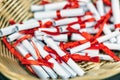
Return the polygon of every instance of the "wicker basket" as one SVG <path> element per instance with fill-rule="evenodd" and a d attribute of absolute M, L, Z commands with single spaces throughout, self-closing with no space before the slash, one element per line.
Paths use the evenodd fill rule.
<path fill-rule="evenodd" d="M 32 18 L 32 14 L 29 9 L 32 4 L 38 4 L 40 0 L 0 0 L 0 27 L 2 28 L 8 26 L 9 26 L 8 20 L 13 19 L 17 22 L 21 22 L 21 21 L 29 19 L 31 16 Z M 24 66 L 19 63 L 19 59 L 18 61 L 8 50 L 4 45 L 0 39 L 0 72 L 6 76 L 7 77 L 13 80 L 39 80 L 39 78 L 38 78 L 34 75 L 29 72 Z M 82 77 L 77 77 L 70 80 L 98 80 L 106 78 L 114 75 L 120 73 L 120 62 L 115 62 L 101 61 L 100 63 L 84 62 L 78 63 L 79 67 L 80 66 L 86 71 L 86 75 L 85 75 Z"/>

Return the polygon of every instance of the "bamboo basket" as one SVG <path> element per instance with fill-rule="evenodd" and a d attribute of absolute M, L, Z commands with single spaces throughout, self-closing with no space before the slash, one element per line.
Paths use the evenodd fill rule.
<path fill-rule="evenodd" d="M 33 15 L 30 11 L 30 6 L 33 4 L 37 4 L 41 1 L 39 0 L 0 0 L 0 28 L 6 27 L 10 25 L 8 21 L 11 19 L 13 19 L 17 22 L 22 22 L 20 21 L 26 20 L 32 17 Z M 12 80 L 41 80 L 34 75 L 29 72 L 24 66 L 25 65 L 20 64 L 19 60 L 14 57 L 8 50 L 4 45 L 0 39 L 0 73 L 1 73 L 7 77 Z M 81 62 L 77 64 L 82 67 L 86 72 L 86 74 L 84 76 L 80 77 L 73 78 L 70 80 L 99 80 L 107 78 L 116 74 L 120 73 L 120 62 L 114 62 L 104 61 L 99 62 L 101 63 L 85 62 Z M 55 1 L 57 0 L 53 0 Z"/>

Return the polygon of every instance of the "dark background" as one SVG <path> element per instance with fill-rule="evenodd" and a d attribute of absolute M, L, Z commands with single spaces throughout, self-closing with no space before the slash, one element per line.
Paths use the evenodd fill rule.
<path fill-rule="evenodd" d="M 116 75 L 109 78 L 103 80 L 120 80 L 120 73 Z M 5 77 L 5 76 L 0 73 L 0 80 L 11 80 Z"/>

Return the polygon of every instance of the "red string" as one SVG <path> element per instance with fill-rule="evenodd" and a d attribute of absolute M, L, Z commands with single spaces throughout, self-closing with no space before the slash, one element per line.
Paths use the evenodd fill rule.
<path fill-rule="evenodd" d="M 57 10 L 56 13 L 57 18 L 62 18 L 60 11 L 61 10 Z"/>
<path fill-rule="evenodd" d="M 8 21 L 10 22 L 9 23 L 12 25 L 16 24 L 16 22 L 12 19 Z"/>
<path fill-rule="evenodd" d="M 36 52 L 36 54 L 38 58 L 38 62 L 41 63 L 43 64 L 41 65 L 49 66 L 47 67 L 53 68 L 53 63 L 48 62 L 48 60 L 52 57 L 48 56 L 47 55 L 44 59 L 46 60 L 43 60 L 37 47 L 33 41 L 31 41 L 34 48 Z"/>
<path fill-rule="evenodd" d="M 56 56 L 56 60 L 60 63 L 62 63 L 60 56 L 58 55 L 56 51 L 48 47 L 49 46 L 44 46 L 44 49 L 48 52 L 55 55 Z"/>
<path fill-rule="evenodd" d="M 40 0 L 42 1 L 38 4 L 43 5 L 51 3 L 49 2 L 44 0 Z"/>
<path fill-rule="evenodd" d="M 115 28 L 120 28 L 120 24 L 115 24 Z"/>
<path fill-rule="evenodd" d="M 97 57 L 91 57 L 87 55 L 84 56 L 79 54 L 72 54 L 70 55 L 73 60 L 77 62 L 82 61 L 87 61 L 96 62 L 100 62 L 100 61 L 99 57 L 95 56 Z"/>
<path fill-rule="evenodd" d="M 103 51 L 114 59 L 114 60 L 119 61 L 120 61 L 120 58 L 116 56 L 114 52 L 111 51 L 108 47 L 101 43 L 100 45 L 99 43 L 99 46 Z"/>
<path fill-rule="evenodd" d="M 16 41 L 13 45 L 14 47 L 24 40 L 28 39 L 32 37 L 31 35 L 25 35 L 25 36 Z"/>
<path fill-rule="evenodd" d="M 3 37 L 2 40 L 5 45 L 13 55 L 19 59 L 21 61 L 23 58 L 18 51 L 15 50 L 13 46 L 11 46 L 11 44 L 7 41 L 6 37 Z"/>
<path fill-rule="evenodd" d="M 111 6 L 111 4 L 110 0 L 103 0 L 103 1 L 106 5 Z"/>
<path fill-rule="evenodd" d="M 40 31 L 47 33 L 45 34 L 55 35 L 59 35 L 60 33 L 59 27 L 55 27 L 57 31 L 56 32 L 52 32 L 43 30 Z"/>

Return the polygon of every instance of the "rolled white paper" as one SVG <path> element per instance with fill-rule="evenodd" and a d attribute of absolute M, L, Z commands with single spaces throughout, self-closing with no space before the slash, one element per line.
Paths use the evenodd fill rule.
<path fill-rule="evenodd" d="M 64 34 L 54 35 L 49 35 L 49 33 L 48 36 L 52 37 L 55 41 L 66 41 L 64 42 L 68 41 L 68 34 Z M 40 31 L 36 31 L 35 34 L 36 38 L 40 40 L 43 40 L 42 36 L 43 37 L 43 35 L 47 35 L 47 34 L 43 33 L 45 34 L 42 35 Z"/>
<path fill-rule="evenodd" d="M 42 5 L 32 5 L 31 7 L 31 11 L 34 12 L 39 11 L 43 11 L 44 10 L 45 11 L 58 10 L 62 9 L 66 6 L 64 5 L 71 4 L 67 1 L 64 1 L 60 2 L 56 2 L 48 4 Z M 78 2 L 78 3 L 80 6 L 81 7 L 85 6 L 85 2 Z"/>
<path fill-rule="evenodd" d="M 29 52 L 33 57 L 36 61 L 38 58 L 36 54 L 36 52 L 33 47 L 28 40 L 24 40 L 21 42 L 22 44 Z M 49 75 L 54 79 L 55 78 L 56 80 L 57 77 L 53 70 L 50 68 L 46 66 L 42 66 Z"/>
<path fill-rule="evenodd" d="M 53 32 L 57 32 L 57 29 L 55 28 L 39 28 L 39 30 L 40 32 L 45 31 Z M 67 28 L 68 26 L 69 25 L 65 26 L 60 26 L 58 27 L 60 32 L 61 33 L 68 32 Z M 80 28 L 80 25 L 78 24 L 73 24 L 75 25 L 71 25 L 71 27 L 77 30 L 81 29 Z M 41 33 L 35 32 L 35 34 L 44 35 L 45 35 L 45 33 Z"/>
<path fill-rule="evenodd" d="M 39 23 L 37 20 L 30 20 L 28 21 L 27 21 L 23 24 L 16 26 L 16 31 L 26 30 L 38 27 L 40 26 L 40 21 Z M 43 19 L 45 20 L 41 20 L 42 25 L 43 24 L 44 24 L 49 21 L 53 23 L 54 23 L 52 19 Z"/>
<path fill-rule="evenodd" d="M 14 25 L 13 25 L 0 29 L 0 37 L 8 35 L 13 33 L 17 31 L 15 31 L 15 27 L 19 25 L 20 24 L 16 24 Z"/>
<path fill-rule="evenodd" d="M 85 56 L 86 54 L 91 57 L 99 56 L 97 55 L 100 53 L 94 53 L 96 54 L 92 53 L 88 53 L 82 52 L 79 52 L 74 54 L 77 54 Z"/>
<path fill-rule="evenodd" d="M 52 58 L 51 58 L 47 61 L 50 62 L 54 63 L 53 70 L 54 68 L 54 70 L 58 75 L 64 79 L 66 79 L 70 77 L 70 74 L 67 74 L 61 66 Z M 37 46 L 39 51 L 40 51 L 42 57 L 44 58 L 49 55 L 49 53 L 45 51 L 41 45 L 41 44 L 38 43 L 35 39 L 36 38 L 32 38 L 32 40 L 36 45 Z"/>
<path fill-rule="evenodd" d="M 96 57 L 97 56 L 102 60 L 108 60 L 113 61 L 113 58 L 108 55 L 102 54 L 97 54 L 99 53 L 95 54 L 88 53 L 88 56 L 92 57 Z M 85 57 L 86 53 L 75 53 L 77 54 L 84 55 Z"/>
<path fill-rule="evenodd" d="M 52 39 L 46 36 L 45 35 L 44 40 L 52 49 L 53 49 L 57 52 L 60 57 L 61 55 L 61 57 L 66 55 L 67 54 L 63 52 L 55 43 Z M 68 61 L 67 62 L 67 63 L 79 76 L 83 76 L 85 72 L 74 62 L 70 57 Z"/>
<path fill-rule="evenodd" d="M 42 32 L 44 30 L 45 31 L 56 32 L 58 30 L 55 28 L 39 28 L 38 31 Z M 39 34 L 39 35 L 41 34 L 37 32 L 34 34 Z"/>
<path fill-rule="evenodd" d="M 96 6 L 98 11 L 101 16 L 104 16 L 105 14 L 104 7 L 103 0 L 97 0 L 96 2 Z"/>
<path fill-rule="evenodd" d="M 49 78 L 49 76 L 44 70 L 41 66 L 37 65 L 30 65 L 34 71 L 37 75 L 39 77 L 43 80 L 48 80 Z M 20 44 L 16 46 L 16 49 L 20 52 L 23 57 L 25 57 L 29 52 L 24 48 L 26 47 L 22 46 L 22 44 Z M 31 60 L 36 60 L 32 58 L 34 57 L 30 57 L 26 59 Z"/>
<path fill-rule="evenodd" d="M 87 32 L 91 34 L 95 34 L 99 31 L 98 27 L 97 29 L 93 28 L 84 28 L 86 29 L 81 29 L 78 31 L 83 32 Z"/>
<path fill-rule="evenodd" d="M 114 24 L 109 24 L 109 27 L 111 30 L 115 30 Z"/>
<path fill-rule="evenodd" d="M 79 45 L 70 49 L 71 54 L 81 51 L 90 47 L 91 45 L 91 43 L 90 42 L 86 42 L 86 43 Z"/>
<path fill-rule="evenodd" d="M 29 24 L 33 22 L 34 22 L 38 21 L 33 18 L 26 20 L 21 23 L 26 24 L 28 23 Z"/>
<path fill-rule="evenodd" d="M 68 25 L 66 26 L 60 26 L 59 28 L 61 33 L 68 32 L 67 28 L 70 27 Z M 71 27 L 77 30 L 81 29 L 80 28 L 80 24 L 73 24 L 75 25 L 71 25 Z"/>
<path fill-rule="evenodd" d="M 72 33 L 71 38 L 71 40 L 76 40 L 74 41 L 79 40 L 85 40 L 85 38 L 81 35 L 76 33 Z"/>
<path fill-rule="evenodd" d="M 99 50 L 97 49 L 87 49 L 80 52 L 84 53 L 93 54 L 94 55 L 95 54 L 99 54 Z"/>
<path fill-rule="evenodd" d="M 108 60 L 113 61 L 113 58 L 108 55 L 101 54 L 97 55 L 99 56 L 101 60 Z"/>
<path fill-rule="evenodd" d="M 96 39 L 99 43 L 106 41 L 116 36 L 120 35 L 120 34 L 119 30 L 117 30 L 115 31 L 110 34 L 105 35 L 100 37 Z"/>
<path fill-rule="evenodd" d="M 103 2 L 102 0 L 97 0 L 96 4 L 97 6 L 97 8 L 99 12 L 101 17 L 105 15 L 105 12 Z M 105 24 L 103 28 L 104 35 L 105 34 L 110 34 L 111 32 L 111 31 L 107 24 Z M 113 43 L 117 41 L 116 38 L 111 38 L 110 41 L 111 42 Z"/>
<path fill-rule="evenodd" d="M 66 1 L 61 1 L 63 2 L 55 2 L 52 4 L 47 4 L 44 6 L 46 11 L 57 10 L 63 9 L 65 6 L 66 5 L 70 3 Z M 85 3 L 83 2 L 79 2 L 77 3 L 81 6 L 79 7 L 84 7 L 85 5 Z M 56 7 L 56 5 L 57 5 L 57 6 Z"/>
<path fill-rule="evenodd" d="M 66 41 L 64 42 L 68 41 L 68 34 L 59 34 L 61 35 L 51 36 L 54 40 L 59 41 Z"/>
<path fill-rule="evenodd" d="M 22 36 L 24 35 L 18 32 L 17 32 L 15 33 L 14 33 L 8 36 L 7 39 L 8 42 L 11 42 L 21 37 Z"/>
<path fill-rule="evenodd" d="M 100 16 L 97 10 L 91 1 L 89 0 L 86 5 L 87 5 L 87 8 L 92 12 L 94 17 L 95 17 L 96 20 L 99 20 L 100 18 Z"/>
<path fill-rule="evenodd" d="M 76 17 L 72 18 L 66 18 L 58 20 L 55 20 L 54 25 L 55 26 L 65 25 L 75 22 L 79 21 L 78 20 L 78 18 Z M 85 15 L 87 16 L 81 17 L 82 22 L 83 21 L 94 17 L 90 15 Z M 91 24 L 90 26 L 91 22 L 87 22 L 84 24 L 90 24 L 88 25 L 87 26 L 87 27 L 91 26 Z"/>
<path fill-rule="evenodd" d="M 120 50 L 120 45 L 116 43 L 104 42 L 103 44 L 109 48 L 109 49 L 114 50 Z"/>
<path fill-rule="evenodd" d="M 114 22 L 115 26 L 117 24 L 120 24 L 120 5 L 118 4 L 120 4 L 119 0 L 111 0 L 111 4 L 113 5 L 111 5 L 113 14 Z M 117 43 L 120 44 L 120 35 L 118 35 L 117 38 Z"/>
<path fill-rule="evenodd" d="M 107 12 L 112 8 L 109 6 L 103 6 L 105 7 L 104 10 L 105 8 L 105 13 L 109 13 Z"/>
<path fill-rule="evenodd" d="M 114 20 L 114 24 L 119 24 L 120 22 L 120 9 L 119 0 L 111 0 L 111 2 L 112 6 L 111 4 L 113 14 Z"/>
<path fill-rule="evenodd" d="M 110 34 L 111 32 L 111 31 L 108 25 L 106 23 L 103 28 L 104 35 L 105 34 Z M 117 39 L 114 37 L 110 39 L 110 42 L 114 43 L 117 42 Z"/>
<path fill-rule="evenodd" d="M 64 69 L 65 67 L 66 73 L 67 71 L 69 75 L 70 72 L 72 78 L 73 77 L 74 77 L 78 74 L 74 72 L 66 63 L 61 60 L 62 62 L 60 64 Z M 43 48 L 44 46 L 44 44 L 42 42 L 38 41 Z M 55 60 L 56 56 L 51 53 L 50 54 Z"/>
<path fill-rule="evenodd" d="M 44 10 L 44 6 L 36 5 L 31 5 L 31 8 L 30 8 L 32 12 L 39 11 L 43 11 Z"/>
<path fill-rule="evenodd" d="M 31 22 L 30 20 L 30 23 L 27 23 L 16 26 L 16 31 L 26 30 L 38 27 L 40 26 L 40 23 L 36 21 L 32 22 L 34 21 Z"/>
<path fill-rule="evenodd" d="M 55 26 L 66 25 L 71 23 L 74 22 L 78 21 L 78 18 L 63 18 L 65 19 L 55 20 Z"/>
<path fill-rule="evenodd" d="M 60 13 L 61 17 L 71 17 L 84 15 L 84 10 L 81 8 L 77 8 L 79 9 L 69 9 L 61 10 Z M 34 14 L 34 18 L 38 20 L 49 18 L 57 18 L 57 12 L 55 11 L 47 11 L 45 12 L 35 12 Z"/>

